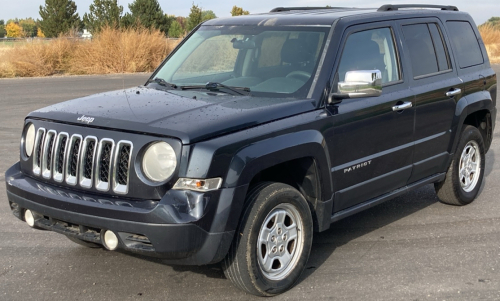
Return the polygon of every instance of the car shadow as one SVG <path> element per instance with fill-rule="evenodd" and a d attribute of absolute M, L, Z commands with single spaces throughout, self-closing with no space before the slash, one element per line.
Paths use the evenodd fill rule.
<path fill-rule="evenodd" d="M 299 281 L 299 283 L 305 280 L 330 257 L 335 250 L 345 244 L 378 229 L 388 225 L 400 219 L 410 215 L 438 202 L 437 197 L 431 184 L 420 188 L 364 211 L 332 224 L 329 230 L 319 233 L 314 234 L 313 244 L 310 257 L 307 263 L 306 268 Z M 225 278 L 223 271 L 220 264 L 214 264 L 202 266 L 191 266 L 173 265 L 165 263 L 160 259 L 152 258 L 134 254 L 128 254 L 140 259 L 165 265 L 170 266 L 176 271 L 181 273 L 185 272 L 198 273 L 210 278 L 222 279 Z"/>
<path fill-rule="evenodd" d="M 432 185 L 425 186 L 366 210 L 332 224 L 329 230 L 319 233 L 315 233 L 310 257 L 303 275 L 299 281 L 302 282 L 314 273 L 332 254 L 336 249 L 356 239 L 395 222 L 400 219 L 407 217 L 436 203 L 439 202 Z M 383 240 L 382 235 L 379 239 Z"/>

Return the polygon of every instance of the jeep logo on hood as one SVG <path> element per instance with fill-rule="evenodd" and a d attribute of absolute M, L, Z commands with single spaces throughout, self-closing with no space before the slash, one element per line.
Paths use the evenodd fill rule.
<path fill-rule="evenodd" d="M 94 118 L 92 117 L 88 117 L 84 115 L 80 116 L 82 117 L 77 118 L 77 121 L 86 122 L 88 124 L 94 121 Z"/>

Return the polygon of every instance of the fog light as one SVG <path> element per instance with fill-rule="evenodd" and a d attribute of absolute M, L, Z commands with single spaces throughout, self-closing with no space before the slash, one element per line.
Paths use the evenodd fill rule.
<path fill-rule="evenodd" d="M 34 227 L 35 223 L 34 215 L 33 214 L 31 210 L 25 210 L 24 215 L 24 219 L 27 224 L 31 227 Z"/>
<path fill-rule="evenodd" d="M 105 230 L 102 236 L 103 243 L 106 248 L 111 251 L 116 250 L 118 246 L 119 240 L 118 242 L 118 238 L 115 233 L 109 230 Z"/>

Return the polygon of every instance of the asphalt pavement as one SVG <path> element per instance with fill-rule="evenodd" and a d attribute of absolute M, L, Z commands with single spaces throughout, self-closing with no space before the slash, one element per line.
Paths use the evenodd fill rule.
<path fill-rule="evenodd" d="M 439 203 L 432 186 L 428 185 L 334 224 L 329 230 L 315 235 L 310 259 L 298 285 L 288 292 L 272 299 L 279 300 L 500 300 L 500 163 L 494 154 L 500 153 L 500 122 L 498 117 L 492 145 L 486 157 L 485 179 L 479 196 L 472 204 L 462 207 L 449 206 Z M 8 205 L 4 184 L 0 183 L 0 300 L 243 300 L 256 300 L 261 299 L 246 294 L 232 286 L 218 265 L 196 267 L 167 265 L 158 260 L 99 249 L 89 249 L 75 244 L 60 234 L 32 229 L 12 215 Z M 24 118 L 30 111 L 58 102 L 95 93 L 144 84 L 149 74 L 82 76 L 16 79 L 0 79 L 0 180 L 4 183 L 4 171 L 19 159 L 19 143 Z M 500 65 L 494 69 L 500 76 Z"/>

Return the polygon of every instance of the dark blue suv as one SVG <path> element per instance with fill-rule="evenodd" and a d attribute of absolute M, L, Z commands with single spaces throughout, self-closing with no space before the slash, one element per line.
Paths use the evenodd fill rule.
<path fill-rule="evenodd" d="M 485 154 L 489 149 L 495 124 L 497 80 L 478 31 L 470 16 L 451 6 L 385 5 L 377 9 L 333 8 L 276 8 L 269 13 L 211 20 L 198 25 L 166 59 L 143 86 L 71 100 L 32 112 L 26 118 L 20 146 L 20 160 L 6 172 L 7 193 L 12 213 L 31 227 L 55 231 L 82 245 L 125 251 L 164 258 L 170 263 L 196 265 L 221 262 L 226 275 L 236 286 L 252 294 L 264 296 L 276 295 L 289 289 L 297 282 L 309 256 L 314 232 L 327 230 L 331 223 L 421 186 L 433 183 L 442 203 L 465 206 L 476 198 L 484 176 Z"/>

